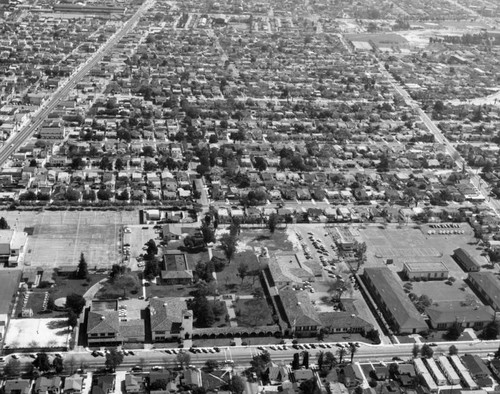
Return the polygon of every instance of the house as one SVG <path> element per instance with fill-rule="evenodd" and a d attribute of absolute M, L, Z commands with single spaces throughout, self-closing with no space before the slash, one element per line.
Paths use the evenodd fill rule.
<path fill-rule="evenodd" d="M 490 305 L 496 312 L 500 312 L 500 283 L 497 278 L 496 275 L 490 272 L 470 272 L 468 276 L 468 280 L 471 288 L 482 297 L 486 304 Z"/>
<path fill-rule="evenodd" d="M 115 388 L 115 375 L 104 375 L 102 376 L 98 376 L 93 379 L 92 385 L 91 394 L 109 394 L 114 392 Z"/>
<path fill-rule="evenodd" d="M 185 370 L 184 371 L 183 377 L 181 380 L 184 384 L 184 385 L 192 387 L 202 387 L 203 383 L 202 382 L 202 372 L 200 369 L 194 368 L 189 368 Z"/>
<path fill-rule="evenodd" d="M 63 389 L 63 394 L 79 394 L 82 392 L 83 380 L 83 376 L 76 374 L 69 376 L 65 378 Z"/>
<path fill-rule="evenodd" d="M 151 335 L 153 342 L 161 342 L 175 338 L 188 338 L 192 335 L 193 327 L 193 314 L 191 310 L 188 310 L 185 300 L 173 297 L 171 298 L 152 298 L 148 309 L 150 317 Z"/>
<path fill-rule="evenodd" d="M 420 262 L 417 261 L 413 262 L 405 262 L 403 266 L 403 273 L 405 277 L 409 280 L 443 280 L 448 277 L 449 271 L 447 267 L 441 262 Z"/>
<path fill-rule="evenodd" d="M 36 379 L 33 391 L 33 393 L 38 394 L 59 394 L 61 385 L 61 378 L 58 376 L 54 376 L 49 378 L 44 376 L 41 376 Z"/>
<path fill-rule="evenodd" d="M 476 355 L 470 354 L 466 354 L 461 357 L 464 364 L 467 368 L 469 372 L 474 380 L 485 379 L 490 377 L 490 372 L 488 368 L 480 357 Z"/>
<path fill-rule="evenodd" d="M 363 374 L 360 367 L 356 364 L 349 364 L 342 369 L 340 376 L 340 380 L 348 389 L 356 387 L 364 381 Z"/>
<path fill-rule="evenodd" d="M 385 318 L 395 333 L 411 333 L 426 332 L 428 328 L 427 324 L 406 295 L 395 273 L 386 267 L 368 267 L 364 269 L 363 278 L 371 295 L 379 307 Z"/>
<path fill-rule="evenodd" d="M 162 226 L 162 236 L 164 241 L 168 242 L 172 240 L 178 240 L 181 238 L 182 234 L 182 229 L 180 225 L 170 224 L 166 224 Z"/>
<path fill-rule="evenodd" d="M 465 272 L 476 272 L 480 270 L 480 265 L 477 261 L 469 252 L 462 248 L 459 248 L 454 251 L 453 257 Z"/>
<path fill-rule="evenodd" d="M 494 318 L 495 314 L 494 310 L 490 306 L 478 305 L 462 305 L 461 302 L 455 301 L 449 302 L 439 302 L 428 307 L 425 311 L 428 317 L 432 328 L 439 330 L 446 330 L 458 323 L 462 328 L 473 328 L 476 330 L 480 330 Z"/>
<path fill-rule="evenodd" d="M 32 384 L 30 379 L 14 379 L 10 380 L 10 379 L 5 381 L 5 384 L 3 388 L 3 392 L 6 394 L 30 394 Z"/>
<path fill-rule="evenodd" d="M 163 257 L 161 274 L 161 278 L 163 283 L 169 285 L 187 285 L 192 283 L 193 279 L 193 271 L 189 268 L 185 254 L 177 252 L 172 250 L 167 252 Z"/>
<path fill-rule="evenodd" d="M 146 392 L 145 388 L 144 383 L 141 377 L 133 375 L 129 373 L 127 373 L 125 377 L 125 393 L 132 394 L 137 394 Z"/>

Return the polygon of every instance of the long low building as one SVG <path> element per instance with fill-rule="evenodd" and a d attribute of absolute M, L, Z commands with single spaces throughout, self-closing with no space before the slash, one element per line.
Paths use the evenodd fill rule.
<path fill-rule="evenodd" d="M 471 288 L 475 291 L 480 294 L 484 301 L 489 305 L 496 311 L 500 311 L 500 283 L 495 274 L 488 272 L 471 272 L 468 276 L 469 283 Z"/>
<path fill-rule="evenodd" d="M 421 262 L 414 261 L 410 262 L 405 262 L 403 266 L 403 272 L 406 277 L 410 280 L 444 280 L 448 278 L 449 271 L 445 264 L 441 262 Z"/>
<path fill-rule="evenodd" d="M 363 278 L 372 296 L 389 324 L 394 332 L 404 334 L 408 334 L 428 331 L 428 326 L 413 304 L 405 293 L 395 273 L 386 267 L 370 267 L 364 269 Z"/>

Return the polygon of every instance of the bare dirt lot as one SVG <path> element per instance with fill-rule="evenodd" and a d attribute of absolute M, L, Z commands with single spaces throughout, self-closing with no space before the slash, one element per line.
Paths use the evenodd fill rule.
<path fill-rule="evenodd" d="M 123 224 L 138 223 L 138 212 L 88 211 L 50 211 L 34 212 L 2 211 L 0 215 L 6 219 L 11 228 L 22 230 L 31 228 L 33 232 L 29 237 L 25 255 L 25 265 L 48 268 L 52 268 L 63 265 L 77 265 L 82 251 L 90 268 L 109 268 L 113 264 L 120 261 L 118 230 Z"/>

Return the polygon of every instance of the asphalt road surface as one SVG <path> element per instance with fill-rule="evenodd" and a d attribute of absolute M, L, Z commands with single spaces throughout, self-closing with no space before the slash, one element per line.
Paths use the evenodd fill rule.
<path fill-rule="evenodd" d="M 216 360 L 220 362 L 227 362 L 242 367 L 248 367 L 252 357 L 262 351 L 257 346 L 235 346 L 231 347 L 220 347 L 220 353 L 198 353 L 194 354 L 185 349 L 190 356 L 190 365 L 203 366 L 207 360 Z M 359 362 L 392 362 L 395 357 L 405 361 L 411 359 L 414 344 L 380 345 L 370 345 L 361 343 L 354 356 L 354 361 Z M 167 354 L 164 349 L 153 349 L 151 350 L 134 350 L 134 356 L 125 356 L 123 363 L 119 366 L 118 370 L 128 370 L 135 366 L 141 366 L 145 371 L 154 366 L 167 367 L 179 366 L 175 354 Z M 450 345 L 456 345 L 459 354 L 471 353 L 484 357 L 490 356 L 498 350 L 500 344 L 500 340 L 484 341 L 475 340 L 460 342 L 441 342 L 432 347 L 436 354 L 448 354 Z M 83 367 L 93 369 L 98 369 L 104 367 L 105 357 L 94 357 L 88 350 L 87 351 L 73 352 L 59 353 L 63 356 L 66 369 Z M 279 363 L 291 363 L 293 354 L 304 350 L 297 350 L 288 344 L 286 350 L 272 350 L 267 346 L 263 346 L 269 351 L 273 361 Z M 339 348 L 334 342 L 330 344 L 331 348 L 321 349 L 316 342 L 316 348 L 307 350 L 310 354 L 312 364 L 320 351 L 330 351 L 335 354 Z M 34 360 L 26 354 L 16 354 L 25 369 Z M 13 355 L 4 356 L 3 367 Z M 346 360 L 350 360 L 350 353 L 347 349 Z"/>

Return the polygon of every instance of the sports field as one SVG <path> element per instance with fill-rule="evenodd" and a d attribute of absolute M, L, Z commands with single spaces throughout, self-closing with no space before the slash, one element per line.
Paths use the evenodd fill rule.
<path fill-rule="evenodd" d="M 54 211 L 32 212 L 2 211 L 0 215 L 6 219 L 11 228 L 16 228 L 20 230 L 31 229 L 33 233 L 29 237 L 25 255 L 24 264 L 36 267 L 49 267 L 53 268 L 63 265 L 77 265 L 82 251 L 90 268 L 106 268 L 120 261 L 119 244 L 119 228 L 124 224 L 138 224 L 138 212 L 88 211 Z"/>

